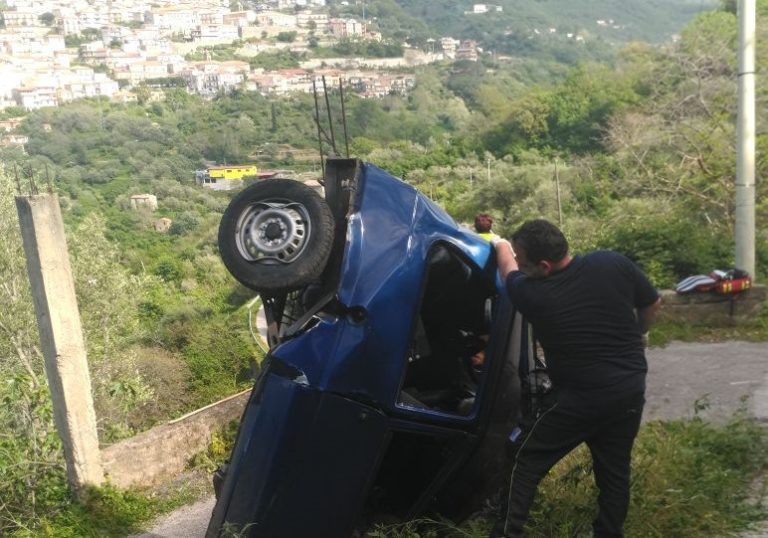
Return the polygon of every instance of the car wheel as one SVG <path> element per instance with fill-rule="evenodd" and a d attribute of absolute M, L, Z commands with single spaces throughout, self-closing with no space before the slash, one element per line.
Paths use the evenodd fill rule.
<path fill-rule="evenodd" d="M 218 242 L 222 259 L 229 272 L 242 284 L 260 292 L 282 292 L 298 289 L 317 279 L 324 269 L 332 247 L 334 232 L 334 222 L 332 214 L 325 200 L 311 188 L 297 181 L 281 178 L 264 180 L 250 186 L 235 196 L 224 212 L 219 228 Z"/>

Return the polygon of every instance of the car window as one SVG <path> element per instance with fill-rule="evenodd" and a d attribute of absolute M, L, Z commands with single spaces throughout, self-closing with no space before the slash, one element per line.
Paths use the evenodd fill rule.
<path fill-rule="evenodd" d="M 419 409 L 428 409 L 461 415 L 471 414 L 484 368 L 483 356 L 490 329 L 490 301 L 494 291 L 481 269 L 450 245 L 439 243 L 430 250 L 418 312 L 414 325 L 409 350 L 404 362 L 405 371 L 397 402 L 401 406 Z"/>

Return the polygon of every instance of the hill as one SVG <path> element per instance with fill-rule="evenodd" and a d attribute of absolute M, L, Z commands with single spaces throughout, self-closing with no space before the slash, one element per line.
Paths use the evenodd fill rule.
<path fill-rule="evenodd" d="M 490 10 L 486 13 L 467 13 L 473 10 L 473 2 L 469 0 L 458 2 L 451 0 L 394 0 L 410 16 L 422 21 L 429 29 L 441 35 L 450 35 L 461 38 L 481 38 L 483 31 L 495 34 L 500 31 L 508 36 L 521 34 L 528 38 L 536 30 L 547 31 L 552 27 L 564 32 L 571 32 L 600 37 L 613 42 L 624 42 L 638 40 L 657 42 L 668 40 L 699 12 L 715 8 L 718 4 L 717 0 L 494 0 L 494 4 L 485 4 Z M 500 7 L 502 11 L 496 11 L 496 6 Z"/>

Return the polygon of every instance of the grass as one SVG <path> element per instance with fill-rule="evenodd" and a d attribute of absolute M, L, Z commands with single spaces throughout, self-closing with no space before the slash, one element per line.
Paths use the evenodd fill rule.
<path fill-rule="evenodd" d="M 763 314 L 748 322 L 741 323 L 737 326 L 725 327 L 712 327 L 669 322 L 662 322 L 654 326 L 649 333 L 651 346 L 664 346 L 675 340 L 686 342 L 702 342 L 747 341 L 757 342 L 768 341 L 768 316 Z"/>
<path fill-rule="evenodd" d="M 761 425 L 740 413 L 725 425 L 712 425 L 700 419 L 650 422 L 642 426 L 633 454 L 632 502 L 625 528 L 627 538 L 692 538 L 729 536 L 765 519 L 768 515 L 764 502 L 766 493 L 764 485 L 755 492 L 754 483 L 768 468 L 768 434 Z M 530 538 L 573 538 L 591 536 L 591 521 L 594 516 L 597 492 L 594 484 L 588 451 L 582 446 L 558 464 L 542 482 L 531 515 L 527 531 Z M 368 533 L 368 538 L 487 538 L 491 521 L 478 518 L 457 526 L 449 522 L 425 519 L 385 527 L 381 526 Z"/>
<path fill-rule="evenodd" d="M 143 531 L 152 520 L 161 515 L 198 500 L 211 493 L 211 475 L 207 469 L 193 469 L 174 479 L 152 488 L 134 488 L 125 490 L 109 485 L 102 487 L 89 489 L 82 501 L 68 500 L 62 503 L 57 510 L 51 510 L 26 528 L 22 525 L 6 534 L 10 538 L 118 538 Z"/>
<path fill-rule="evenodd" d="M 15 538 L 39 537 L 62 538 L 115 538 L 141 531 L 146 523 L 161 514 L 189 503 L 196 499 L 198 495 L 192 487 L 185 486 L 171 493 L 160 495 L 146 489 L 121 490 L 113 486 L 88 489 L 83 501 L 71 501 L 63 504 L 58 511 L 50 513 L 40 519 L 33 528 L 21 529 L 10 532 L 7 536 Z"/>

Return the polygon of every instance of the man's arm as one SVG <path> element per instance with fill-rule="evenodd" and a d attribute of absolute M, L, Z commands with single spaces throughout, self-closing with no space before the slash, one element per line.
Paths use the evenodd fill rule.
<path fill-rule="evenodd" d="M 659 297 L 655 302 L 648 306 L 637 310 L 638 322 L 640 326 L 641 332 L 645 333 L 648 332 L 651 326 L 655 321 L 661 306 L 661 298 Z"/>
<path fill-rule="evenodd" d="M 495 248 L 498 271 L 502 282 L 506 282 L 507 276 L 512 272 L 518 270 L 518 266 L 514 256 L 511 244 L 508 241 L 495 236 L 491 241 L 491 243 Z"/>

